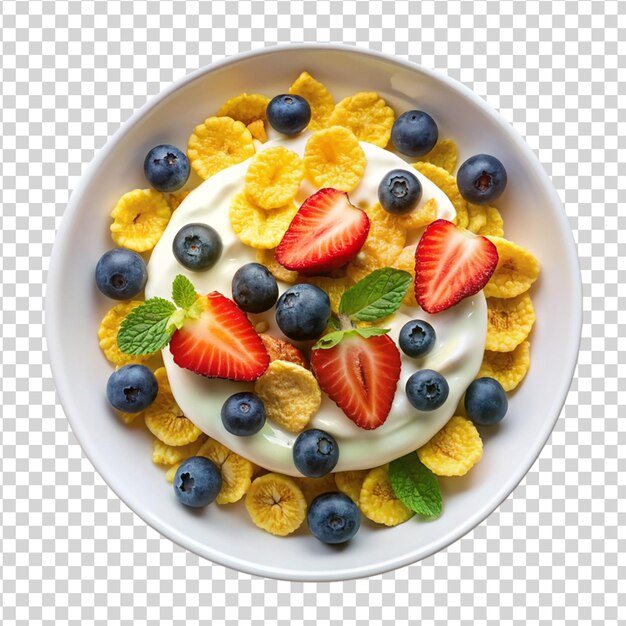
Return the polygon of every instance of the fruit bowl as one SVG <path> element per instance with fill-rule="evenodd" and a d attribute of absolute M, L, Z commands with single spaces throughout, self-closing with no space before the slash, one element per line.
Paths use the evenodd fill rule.
<path fill-rule="evenodd" d="M 61 403 L 87 456 L 117 495 L 146 522 L 181 546 L 223 565 L 261 576 L 307 581 L 341 580 L 377 574 L 423 559 L 455 541 L 487 517 L 513 490 L 538 456 L 553 427 L 565 399 L 577 357 L 581 324 L 581 286 L 574 243 L 562 205 L 546 174 L 527 145 L 501 117 L 465 87 L 448 78 L 405 61 L 364 50 L 331 45 L 296 45 L 266 49 L 232 58 L 201 69 L 178 81 L 138 111 L 101 150 L 74 192 L 57 237 L 48 279 L 46 323 L 50 360 Z M 486 447 L 483 459 L 465 478 L 441 479 L 445 510 L 437 521 L 413 520 L 386 530 L 364 521 L 358 534 L 347 545 L 336 547 L 320 544 L 302 530 L 284 539 L 260 532 L 246 515 L 243 503 L 192 512 L 178 505 L 161 469 L 151 463 L 151 438 L 143 431 L 127 427 L 113 416 L 103 391 L 111 370 L 94 339 L 98 322 L 111 304 L 98 294 L 93 277 L 97 261 L 109 247 L 110 208 L 125 190 L 146 186 L 140 164 L 149 149 L 161 142 L 185 147 L 190 129 L 231 96 L 240 92 L 281 93 L 304 68 L 324 82 L 338 99 L 360 90 L 378 91 L 397 112 L 416 107 L 436 114 L 441 134 L 458 142 L 460 161 L 477 152 L 497 154 L 507 169 L 510 182 L 498 203 L 506 225 L 507 237 L 532 250 L 543 266 L 540 278 L 532 289 L 537 321 L 532 333 L 531 367 L 524 381 L 509 399 L 509 414 L 498 426 L 480 430 Z"/>

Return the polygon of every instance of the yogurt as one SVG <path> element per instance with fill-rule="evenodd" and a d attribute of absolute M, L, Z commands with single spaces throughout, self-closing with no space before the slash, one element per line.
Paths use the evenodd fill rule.
<path fill-rule="evenodd" d="M 386 326 L 391 329 L 389 334 L 397 344 L 400 330 L 407 321 L 417 318 L 427 320 L 436 330 L 436 344 L 429 354 L 417 359 L 402 354 L 401 374 L 391 410 L 385 423 L 374 431 L 358 428 L 322 391 L 322 404 L 308 427 L 321 429 L 336 437 L 340 452 L 335 471 L 366 469 L 381 465 L 417 449 L 441 429 L 453 414 L 466 388 L 475 377 L 482 362 L 487 326 L 487 310 L 485 298 L 481 292 L 432 317 L 417 307 L 402 306 Z M 187 276 L 201 294 L 217 291 L 230 298 L 232 275 L 244 264 L 256 261 L 255 251 L 241 243 L 229 224 L 229 203 L 243 187 L 249 160 L 217 173 L 192 191 L 173 214 L 167 229 L 154 249 L 149 263 L 146 296 L 171 299 L 171 284 L 177 273 Z M 292 447 L 296 436 L 268 420 L 262 430 L 250 437 L 237 437 L 226 431 L 221 422 L 220 411 L 225 400 L 233 393 L 253 390 L 254 384 L 204 378 L 174 364 L 169 348 L 164 348 L 163 358 L 174 397 L 185 415 L 204 432 L 238 454 L 269 470 L 298 476 L 292 457 Z M 456 213 L 446 195 L 434 184 L 393 153 L 368 143 L 361 142 L 367 161 L 362 182 L 349 195 L 352 203 L 360 207 L 376 204 L 378 183 L 390 169 L 406 169 L 417 175 L 424 189 L 419 207 L 431 198 L 436 198 L 438 218 L 452 220 Z M 223 254 L 217 264 L 207 272 L 191 272 L 177 262 L 172 252 L 173 239 L 182 226 L 192 222 L 207 223 L 217 230 L 223 242 Z M 449 396 L 445 403 L 435 411 L 421 412 L 411 406 L 405 394 L 405 384 L 411 373 L 424 368 L 436 370 L 446 377 L 449 387 Z M 257 146 L 258 151 L 280 144 L 302 155 L 308 134 L 292 138 L 280 138 Z M 286 339 L 277 327 L 273 310 L 250 317 L 254 324 L 264 319 L 269 325 L 268 334 Z M 305 181 L 296 200 L 299 204 L 318 189 Z M 280 293 L 291 286 L 278 282 Z"/>

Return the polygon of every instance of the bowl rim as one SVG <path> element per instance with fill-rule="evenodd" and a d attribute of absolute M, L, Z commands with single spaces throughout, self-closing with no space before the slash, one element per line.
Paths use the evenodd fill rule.
<path fill-rule="evenodd" d="M 58 229 L 48 269 L 45 302 L 45 331 L 48 357 L 59 400 L 72 429 L 86 456 L 114 493 L 146 523 L 176 544 L 214 562 L 248 574 L 284 580 L 308 582 L 326 582 L 359 578 L 376 575 L 414 563 L 434 554 L 461 538 L 483 521 L 505 500 L 521 481 L 539 456 L 555 425 L 567 397 L 578 358 L 582 326 L 582 286 L 579 261 L 572 232 L 561 201 L 550 179 L 535 154 L 520 135 L 494 108 L 463 84 L 441 72 L 424 67 L 414 62 L 363 47 L 328 43 L 302 43 L 298 44 L 284 44 L 246 51 L 203 66 L 178 79 L 150 99 L 128 118 L 98 152 L 83 173 L 69 201 Z M 74 404 L 70 382 L 60 365 L 62 346 L 60 334 L 54 331 L 60 327 L 62 312 L 59 297 L 62 278 L 59 271 L 65 251 L 70 224 L 75 218 L 89 183 L 100 165 L 115 148 L 139 119 L 180 88 L 212 72 L 256 56 L 296 51 L 331 51 L 369 57 L 391 63 L 443 83 L 480 108 L 493 120 L 524 155 L 549 196 L 561 229 L 571 235 L 567 240 L 567 268 L 578 307 L 569 311 L 577 333 L 565 350 L 563 362 L 569 364 L 568 375 L 552 398 L 543 427 L 537 432 L 524 460 L 515 471 L 486 502 L 455 529 L 424 546 L 377 563 L 328 571 L 295 570 L 265 565 L 232 556 L 186 536 L 146 508 L 130 506 L 123 486 L 110 477 L 107 468 L 94 461 L 93 442 L 86 432 L 88 423 L 74 417 L 81 414 L 80 408 Z"/>

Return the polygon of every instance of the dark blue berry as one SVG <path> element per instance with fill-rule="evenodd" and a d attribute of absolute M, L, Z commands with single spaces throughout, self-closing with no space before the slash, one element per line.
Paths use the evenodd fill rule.
<path fill-rule="evenodd" d="M 190 166 L 186 155 L 173 145 L 163 144 L 152 148 L 148 153 L 144 161 L 144 173 L 146 178 L 152 187 L 161 192 L 172 192 L 177 190 L 184 186 L 188 179 L 190 172 Z"/>
<path fill-rule="evenodd" d="M 234 301 L 244 311 L 252 313 L 260 313 L 268 310 L 276 303 L 279 292 L 277 283 L 274 277 L 266 267 L 258 263 L 249 263 L 236 270 L 232 280 L 232 293 Z"/>
<path fill-rule="evenodd" d="M 422 195 L 422 186 L 418 178 L 411 172 L 401 169 L 395 169 L 385 174 L 380 183 L 378 189 L 378 196 L 381 206 L 388 212 L 394 214 L 405 214 L 411 211 L 416 207 L 420 200 Z"/>
<path fill-rule="evenodd" d="M 284 292 L 279 299 L 276 308 L 276 321 L 282 332 L 289 338 L 295 340 L 308 340 L 317 339 L 324 331 L 330 318 L 331 310 L 329 296 L 321 289 L 311 284 L 297 284 Z"/>
<path fill-rule="evenodd" d="M 421 411 L 431 411 L 436 409 L 443 405 L 447 398 L 449 393 L 449 387 L 445 378 L 437 372 L 429 369 L 425 369 L 416 372 L 409 377 L 406 384 L 406 391 L 407 397 L 412 406 Z"/>
<path fill-rule="evenodd" d="M 240 392 L 230 396 L 223 405 L 221 411 L 221 417 L 223 425 L 228 432 L 237 436 L 248 436 L 256 434 L 264 426 L 266 419 L 266 413 L 264 405 L 261 399 L 256 394 L 249 392 Z"/>
<path fill-rule="evenodd" d="M 115 248 L 103 254 L 96 265 L 95 278 L 98 289 L 106 296 L 118 300 L 125 300 L 133 298 L 144 289 L 148 276 L 145 263 L 141 256 L 135 252 L 124 248 Z"/>
<path fill-rule="evenodd" d="M 306 128 L 310 121 L 311 117 L 311 109 L 309 104 L 306 99 L 298 95 L 282 94 L 273 98 L 268 105 L 266 111 L 266 115 L 269 123 L 275 130 L 283 134 L 290 135 L 294 135 L 299 133 Z"/>
<path fill-rule="evenodd" d="M 178 501 L 187 506 L 197 508 L 204 507 L 214 501 L 222 487 L 222 477 L 219 469 L 214 462 L 205 457 L 195 456 L 188 459 L 182 463 L 176 472 L 173 484 L 174 491 Z"/>
<path fill-rule="evenodd" d="M 485 154 L 481 154 L 470 157 L 460 167 L 457 174 L 457 185 L 463 198 L 475 204 L 487 204 L 499 198 L 504 191 L 507 183 L 507 173 L 502 163 L 495 157 Z"/>
<path fill-rule="evenodd" d="M 127 413 L 135 413 L 143 411 L 155 400 L 158 390 L 158 382 L 151 370 L 143 365 L 135 364 L 129 364 L 118 369 L 111 374 L 107 383 L 106 392 L 109 403 L 117 410 Z"/>
<path fill-rule="evenodd" d="M 328 544 L 338 544 L 346 542 L 354 536 L 360 527 L 361 515 L 358 507 L 348 496 L 342 493 L 332 492 L 317 496 L 312 502 L 307 513 L 307 523 L 312 534 L 319 540 Z"/>
<path fill-rule="evenodd" d="M 505 392 L 501 384 L 495 379 L 488 377 L 482 377 L 473 381 L 466 390 L 464 404 L 468 417 L 474 422 L 479 425 L 493 425 L 501 421 L 504 417 L 508 409 L 508 400 Z"/>
<path fill-rule="evenodd" d="M 219 259 L 223 250 L 223 244 L 217 231 L 207 224 L 199 223 L 191 223 L 182 227 L 175 236 L 172 245 L 173 253 L 178 262 L 186 268 L 193 271 L 201 271 L 211 269 Z"/>
<path fill-rule="evenodd" d="M 437 125 L 433 118 L 425 112 L 417 110 L 412 110 L 402 114 L 395 122 L 392 128 L 391 137 L 392 143 L 399 152 L 410 157 L 417 157 L 427 154 L 435 145 L 438 139 L 438 130 Z"/>
<path fill-rule="evenodd" d="M 317 478 L 327 475 L 333 470 L 337 463 L 339 456 L 339 449 L 336 441 L 333 436 L 319 429 L 308 429 L 299 434 L 294 443 L 293 450 L 293 457 L 294 463 L 299 472 L 305 476 Z"/>
<path fill-rule="evenodd" d="M 399 336 L 399 345 L 402 351 L 409 356 L 414 357 L 421 357 L 428 353 L 434 346 L 436 338 L 435 332 L 432 326 L 428 323 L 422 320 L 411 320 L 404 325 L 401 330 Z"/>

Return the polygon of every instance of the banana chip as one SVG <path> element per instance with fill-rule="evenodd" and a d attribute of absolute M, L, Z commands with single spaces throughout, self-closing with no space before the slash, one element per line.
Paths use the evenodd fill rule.
<path fill-rule="evenodd" d="M 509 352 L 513 350 L 523 341 L 527 338 L 535 321 L 535 314 L 531 299 L 527 292 L 513 298 L 502 299 L 498 298 L 487 298 L 488 312 L 488 324 L 485 349 L 497 352 Z"/>
<path fill-rule="evenodd" d="M 299 208 L 292 202 L 278 209 L 266 211 L 257 207 L 247 199 L 246 194 L 242 191 L 231 202 L 229 215 L 232 228 L 240 240 L 246 245 L 259 249 L 271 249 L 276 248 L 282 239 Z"/>
<path fill-rule="evenodd" d="M 264 121 L 262 119 L 258 119 L 253 122 L 247 125 L 247 127 L 251 134 L 254 139 L 256 139 L 262 143 L 266 142 L 268 138 L 266 130 Z"/>
<path fill-rule="evenodd" d="M 365 170 L 366 160 L 365 154 L 356 137 L 349 129 L 341 126 L 332 126 L 332 127 L 317 131 L 307 141 L 304 154 L 304 165 L 307 178 L 320 188 L 329 187 L 348 192 L 356 188 L 363 176 Z"/>
<path fill-rule="evenodd" d="M 186 445 L 178 446 L 171 446 L 164 443 L 156 437 L 153 442 L 153 451 L 152 460 L 154 464 L 170 465 L 179 463 L 196 454 L 207 437 L 202 434 L 196 441 Z"/>
<path fill-rule="evenodd" d="M 298 95 L 306 99 L 310 106 L 311 110 L 311 120 L 307 128 L 313 131 L 327 127 L 331 115 L 335 105 L 333 97 L 326 87 L 321 83 L 315 79 L 307 72 L 303 71 L 293 84 L 290 87 L 288 93 Z"/>
<path fill-rule="evenodd" d="M 271 249 L 258 249 L 256 252 L 256 258 L 257 262 L 265 266 L 272 274 L 277 281 L 281 281 L 290 284 L 295 284 L 298 280 L 298 273 L 287 269 L 278 263 L 275 258 L 275 250 Z"/>
<path fill-rule="evenodd" d="M 164 194 L 153 189 L 135 189 L 123 195 L 118 201 L 111 213 L 113 221 L 110 227 L 112 239 L 117 245 L 140 253 L 152 250 L 162 235 L 169 221 L 171 214 L 171 210 Z"/>
<path fill-rule="evenodd" d="M 176 475 L 176 473 L 178 469 L 182 463 L 182 461 L 177 463 L 176 463 L 169 468 L 168 469 L 165 476 L 168 483 L 173 484 L 174 479 Z"/>
<path fill-rule="evenodd" d="M 259 120 L 266 120 L 266 109 L 270 99 L 264 95 L 243 93 L 228 100 L 221 106 L 217 113 L 217 117 L 228 117 L 241 122 L 247 126 Z"/>
<path fill-rule="evenodd" d="M 294 363 L 304 368 L 308 369 L 308 365 L 302 352 L 296 347 L 287 341 L 262 333 L 259 335 L 270 358 L 270 362 L 279 360 Z"/>
<path fill-rule="evenodd" d="M 333 492 L 337 490 L 334 474 L 328 474 L 320 478 L 300 477 L 294 478 L 302 491 L 306 501 L 309 506 L 316 497 L 324 493 Z"/>
<path fill-rule="evenodd" d="M 359 506 L 363 514 L 369 519 L 377 523 L 389 526 L 395 526 L 404 522 L 413 517 L 414 513 L 399 500 L 394 493 L 388 478 L 388 464 L 369 470 L 364 480 L 359 496 Z"/>
<path fill-rule="evenodd" d="M 306 282 L 315 285 L 327 293 L 329 297 L 331 305 L 331 311 L 338 315 L 339 310 L 339 305 L 342 297 L 346 290 L 354 284 L 352 280 L 347 276 L 337 278 L 327 277 L 307 277 Z"/>
<path fill-rule="evenodd" d="M 480 228 L 477 234 L 485 236 L 489 236 L 504 237 L 503 220 L 498 210 L 494 207 L 487 205 L 482 205 L 486 213 L 486 224 Z"/>
<path fill-rule="evenodd" d="M 267 417 L 283 428 L 294 433 L 299 433 L 306 427 L 311 418 L 319 409 L 321 401 L 321 391 L 315 378 L 310 371 L 292 362 L 280 360 L 272 361 L 267 370 L 255 383 L 255 392 L 262 400 L 266 409 Z"/>
<path fill-rule="evenodd" d="M 468 222 L 467 229 L 477 234 L 487 225 L 487 207 L 482 205 L 478 205 L 468 202 L 467 201 Z"/>
<path fill-rule="evenodd" d="M 473 423 L 469 420 L 460 416 L 454 416 L 431 440 L 417 451 L 420 461 L 437 476 L 463 476 L 482 458 L 483 446 L 480 436 Z"/>
<path fill-rule="evenodd" d="M 418 230 L 427 226 L 437 218 L 437 202 L 435 198 L 431 198 L 419 208 L 407 214 L 401 215 L 392 215 L 399 227 L 402 227 L 408 231 Z"/>
<path fill-rule="evenodd" d="M 196 126 L 188 141 L 187 154 L 192 167 L 202 179 L 206 179 L 218 172 L 230 166 L 244 161 L 254 155 L 255 149 L 251 133 L 244 124 L 229 117 L 210 117 L 205 120 L 203 124 Z"/>
<path fill-rule="evenodd" d="M 414 287 L 415 273 L 415 256 L 417 244 L 406 246 L 392 264 L 391 266 L 397 269 L 405 271 L 411 274 L 413 280 L 410 285 L 403 300 L 403 304 L 410 306 L 416 306 L 417 304 Z"/>
<path fill-rule="evenodd" d="M 304 175 L 303 160 L 294 152 L 281 146 L 276 146 L 262 151 L 253 157 L 248 168 L 245 178 L 244 190 L 248 200 L 260 208 L 267 210 L 277 209 L 282 207 L 294 199 L 298 191 Z"/>
<path fill-rule="evenodd" d="M 511 391 L 515 389 L 525 376 L 529 368 L 530 362 L 530 342 L 524 341 L 513 350 L 509 352 L 499 352 L 485 351 L 482 364 L 477 377 L 488 377 L 496 379 L 502 386 L 505 391 Z"/>
<path fill-rule="evenodd" d="M 117 366 L 121 366 L 130 363 L 145 363 L 154 355 L 152 354 L 138 356 L 125 354 L 119 348 L 117 341 L 117 336 L 122 322 L 129 313 L 136 307 L 143 303 L 140 301 L 130 301 L 118 304 L 111 308 L 106 314 L 102 320 L 98 332 L 99 344 L 105 356 L 109 361 Z"/>
<path fill-rule="evenodd" d="M 146 426 L 154 436 L 169 446 L 183 446 L 196 441 L 202 433 L 190 420 L 183 415 L 174 398 L 167 377 L 166 371 L 164 367 L 155 370 L 154 374 L 158 383 L 158 394 L 153 403 L 145 410 L 144 417 Z"/>
<path fill-rule="evenodd" d="M 283 536 L 289 535 L 298 529 L 305 520 L 307 505 L 302 491 L 292 478 L 276 473 L 269 473 L 255 479 L 252 483 L 246 496 L 245 503 L 246 508 L 254 524 L 258 527 L 274 535 Z"/>
<path fill-rule="evenodd" d="M 169 193 L 167 199 L 170 208 L 172 212 L 178 208 L 185 198 L 189 195 L 190 191 L 188 190 L 181 190 L 181 191 Z"/>
<path fill-rule="evenodd" d="M 217 504 L 226 504 L 239 501 L 246 493 L 250 487 L 253 470 L 253 466 L 251 462 L 231 451 L 214 439 L 210 438 L 197 451 L 197 456 L 203 456 L 214 462 L 220 470 L 222 479 L 222 487 L 216 498 Z"/>
<path fill-rule="evenodd" d="M 338 472 L 334 474 L 336 485 L 338 489 L 349 497 L 358 505 L 359 503 L 360 494 L 364 480 L 368 473 L 368 470 L 358 470 L 352 471 Z"/>
<path fill-rule="evenodd" d="M 512 298 L 528 290 L 538 277 L 540 270 L 539 262 L 532 254 L 520 246 L 503 238 L 491 236 L 487 238 L 496 246 L 498 253 L 498 263 L 494 273 L 484 288 L 485 297 Z"/>
<path fill-rule="evenodd" d="M 330 125 L 339 125 L 350 129 L 360 141 L 368 142 L 383 148 L 388 145 L 395 116 L 393 111 L 376 92 L 360 92 L 352 96 L 343 99 L 336 106 L 329 120 Z"/>
<path fill-rule="evenodd" d="M 421 158 L 422 162 L 427 162 L 444 169 L 451 174 L 454 172 L 457 164 L 457 147 L 454 141 L 448 139 L 438 141 L 432 150 Z"/>

